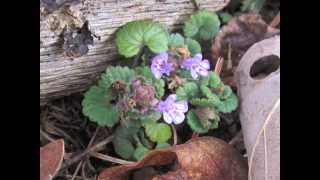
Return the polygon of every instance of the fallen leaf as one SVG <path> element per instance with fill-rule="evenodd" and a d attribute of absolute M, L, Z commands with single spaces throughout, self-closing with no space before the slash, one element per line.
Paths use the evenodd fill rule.
<path fill-rule="evenodd" d="M 233 76 L 234 71 L 240 60 L 245 52 L 255 43 L 279 33 L 280 31 L 266 24 L 259 14 L 253 13 L 248 13 L 238 17 L 234 17 L 227 25 L 223 26 L 221 30 L 213 40 L 212 51 L 213 58 L 217 60 L 220 56 L 224 58 L 224 67 L 221 75 L 224 81 L 225 77 Z M 232 68 L 227 68 L 228 64 L 231 59 Z M 233 80 L 229 79 L 228 81 L 232 83 L 227 85 L 234 85 Z"/>
<path fill-rule="evenodd" d="M 63 139 L 62 139 L 54 141 L 48 144 L 43 147 L 40 147 L 40 180 L 51 180 L 56 174 L 60 168 L 62 163 L 65 151 L 64 150 L 64 143 Z"/>
<path fill-rule="evenodd" d="M 148 179 L 157 180 L 212 180 L 216 179 L 219 180 L 247 180 L 247 163 L 239 153 L 228 144 L 219 139 L 211 137 L 199 137 L 190 140 L 184 144 L 174 146 L 170 148 L 152 151 L 147 155 L 142 160 L 132 164 L 113 167 L 103 170 L 99 175 L 98 180 L 124 180 L 130 177 L 144 177 L 141 173 L 147 166 L 149 169 L 147 173 Z M 150 169 L 152 166 L 153 170 Z"/>
<path fill-rule="evenodd" d="M 244 141 L 248 155 L 249 173 L 248 171 L 249 180 L 256 180 L 265 179 L 280 180 L 280 37 L 276 35 L 275 37 L 269 38 L 255 44 L 246 52 L 240 62 L 235 75 L 238 88 L 238 93 L 241 100 L 239 116 L 240 118 Z"/>

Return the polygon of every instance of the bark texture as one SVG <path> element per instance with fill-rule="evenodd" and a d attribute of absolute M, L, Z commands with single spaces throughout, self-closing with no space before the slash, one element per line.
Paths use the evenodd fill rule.
<path fill-rule="evenodd" d="M 181 27 L 183 21 L 198 8 L 213 11 L 221 10 L 230 0 L 148 0 L 83 0 L 81 3 L 71 6 L 71 10 L 67 13 L 63 13 L 57 10 L 48 14 L 43 13 L 40 7 L 40 103 L 42 106 L 50 100 L 77 92 L 80 92 L 85 90 L 96 81 L 99 76 L 105 69 L 107 65 L 121 59 L 117 53 L 114 41 L 114 35 L 116 30 L 121 26 L 130 21 L 141 19 L 151 19 L 158 21 L 167 26 L 170 30 Z M 66 26 L 79 26 L 87 20 L 90 31 L 98 38 L 94 38 L 94 42 L 86 55 L 72 59 L 66 56 L 61 44 L 61 35 L 62 29 Z"/>

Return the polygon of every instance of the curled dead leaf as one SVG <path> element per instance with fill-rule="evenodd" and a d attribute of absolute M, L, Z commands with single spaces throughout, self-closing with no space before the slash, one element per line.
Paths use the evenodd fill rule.
<path fill-rule="evenodd" d="M 140 180 L 144 179 L 161 180 L 215 180 L 247 180 L 247 163 L 239 153 L 228 144 L 219 139 L 211 137 L 199 137 L 190 140 L 184 144 L 174 146 L 170 148 L 159 150 L 155 150 L 149 153 L 145 158 L 138 162 L 132 164 L 113 167 L 106 169 L 100 173 L 98 180 L 124 180 L 129 179 Z M 149 173 L 143 173 L 143 171 L 147 172 Z"/>
<path fill-rule="evenodd" d="M 213 58 L 217 60 L 219 57 L 223 57 L 225 61 L 224 63 L 226 68 L 223 70 L 221 75 L 223 78 L 233 76 L 234 71 L 240 60 L 245 52 L 255 43 L 279 33 L 280 31 L 268 25 L 262 18 L 259 14 L 253 13 L 248 13 L 234 18 L 226 25 L 222 28 L 215 38 L 213 42 L 212 48 L 212 52 Z M 234 85 L 233 81 L 229 77 L 229 81 Z"/>
<path fill-rule="evenodd" d="M 236 72 L 236 78 L 238 89 L 238 94 L 241 101 L 239 114 L 243 133 L 244 141 L 248 155 L 249 173 L 249 180 L 256 180 L 265 179 L 280 180 L 280 37 L 276 36 L 257 43 L 251 47 L 244 55 L 240 62 Z"/>
<path fill-rule="evenodd" d="M 48 144 L 43 147 L 40 147 L 40 180 L 51 180 L 56 174 L 60 168 L 62 163 L 65 151 L 64 150 L 64 143 L 63 139 L 62 139 L 54 141 Z"/>

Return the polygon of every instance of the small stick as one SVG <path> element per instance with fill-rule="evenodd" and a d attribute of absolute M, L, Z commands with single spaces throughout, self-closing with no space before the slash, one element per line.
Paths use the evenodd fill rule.
<path fill-rule="evenodd" d="M 93 151 L 97 151 L 101 149 L 104 146 L 112 141 L 113 137 L 113 135 L 112 135 L 108 137 L 104 140 L 94 145 L 88 149 L 87 149 L 81 153 L 77 155 L 68 161 L 66 161 L 66 163 L 60 168 L 63 169 L 64 169 L 77 162 L 80 160 L 89 153 Z"/>
<path fill-rule="evenodd" d="M 231 57 L 232 53 L 231 45 L 229 42 L 228 47 L 228 55 L 227 66 L 227 70 L 231 70 L 233 65 L 232 66 L 232 61 Z"/>
<path fill-rule="evenodd" d="M 45 132 L 40 128 L 40 135 L 41 135 L 46 139 L 51 142 L 56 141 Z"/>
<path fill-rule="evenodd" d="M 81 166 L 83 162 L 84 161 L 80 161 L 80 162 L 77 166 L 75 171 L 74 172 L 72 177 L 71 180 L 74 180 L 79 171 Z"/>
<path fill-rule="evenodd" d="M 90 155 L 99 159 L 106 161 L 115 163 L 123 165 L 127 164 L 131 164 L 135 162 L 131 161 L 128 161 L 117 158 L 102 154 L 102 153 L 95 152 L 91 152 Z"/>
<path fill-rule="evenodd" d="M 171 124 L 171 126 L 173 133 L 173 145 L 176 145 L 177 143 L 177 133 L 175 128 L 174 125 Z"/>
<path fill-rule="evenodd" d="M 91 147 L 94 140 L 97 134 L 100 129 L 100 127 L 97 127 L 92 137 L 91 138 L 87 147 L 87 149 Z"/>
<path fill-rule="evenodd" d="M 221 57 L 219 57 L 216 64 L 214 71 L 215 72 L 216 72 L 219 76 L 221 72 L 223 67 L 224 59 Z"/>
<path fill-rule="evenodd" d="M 273 19 L 270 23 L 269 26 L 273 27 L 274 28 L 278 26 L 280 22 L 280 10 L 278 13 Z"/>

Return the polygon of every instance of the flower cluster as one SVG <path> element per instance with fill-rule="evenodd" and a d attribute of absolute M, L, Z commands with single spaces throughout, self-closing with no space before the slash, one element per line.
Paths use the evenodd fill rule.
<path fill-rule="evenodd" d="M 177 98 L 175 94 L 170 94 L 165 101 L 162 101 L 158 104 L 157 109 L 159 112 L 163 113 L 163 120 L 169 124 L 173 123 L 175 124 L 179 124 L 183 122 L 185 118 L 185 114 L 188 110 L 188 102 L 184 100 L 176 102 Z M 201 54 L 197 54 L 192 57 L 189 57 L 183 60 L 180 67 L 184 69 L 189 70 L 193 79 L 196 80 L 201 76 L 208 76 L 210 67 L 210 62 L 206 59 L 203 60 Z M 165 75 L 169 76 L 174 70 L 173 66 L 173 62 L 169 62 L 169 56 L 167 52 L 164 52 L 152 58 L 151 67 L 152 72 L 154 76 L 158 79 Z"/>

